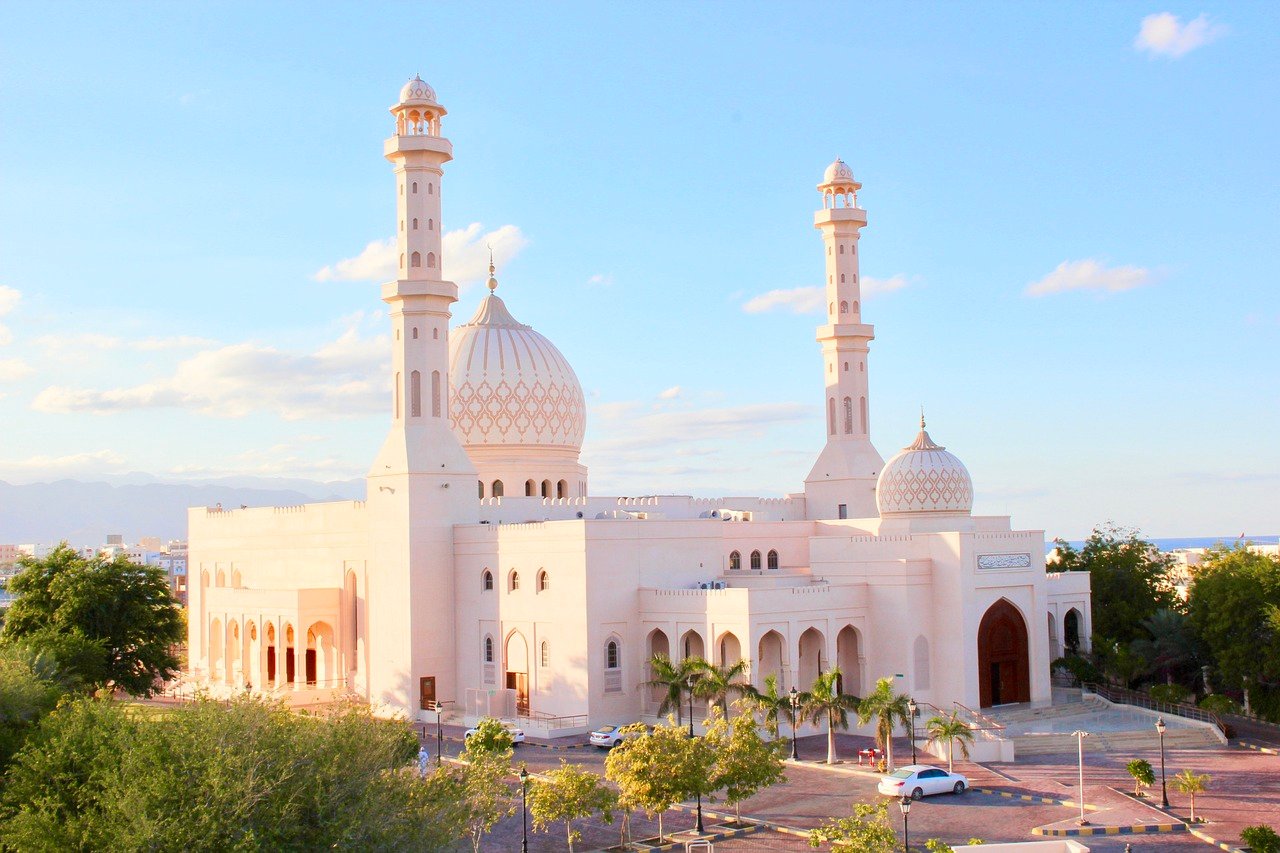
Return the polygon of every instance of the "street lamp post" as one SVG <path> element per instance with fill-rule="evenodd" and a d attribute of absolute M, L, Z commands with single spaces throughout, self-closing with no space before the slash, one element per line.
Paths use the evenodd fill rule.
<path fill-rule="evenodd" d="M 1155 727 L 1159 735 L 1160 744 L 1161 764 L 1162 802 L 1163 808 L 1167 810 L 1170 807 L 1167 795 L 1167 785 L 1165 765 L 1165 754 L 1164 735 L 1167 727 L 1162 717 L 1155 722 Z"/>
<path fill-rule="evenodd" d="M 435 702 L 435 709 L 437 717 L 436 721 L 437 737 L 437 766 L 441 766 L 442 754 L 442 702 Z"/>
<path fill-rule="evenodd" d="M 693 702 L 693 682 L 691 678 L 688 686 L 689 692 L 689 739 L 695 738 L 694 729 Z M 701 796 L 700 791 L 697 796 L 696 827 L 697 833 L 702 834 L 705 832 L 704 827 Z"/>
<path fill-rule="evenodd" d="M 797 746 L 798 731 L 797 727 L 798 693 L 797 689 L 793 686 L 790 691 L 789 696 L 791 711 L 791 720 L 793 727 L 793 734 L 791 746 L 791 761 L 798 761 Z"/>
<path fill-rule="evenodd" d="M 918 707 L 914 699 L 910 698 L 908 703 L 910 736 L 912 752 L 912 765 L 916 764 L 917 760 L 916 744 L 915 739 L 915 723 Z"/>
<path fill-rule="evenodd" d="M 900 809 L 903 817 L 904 833 L 904 849 L 905 853 L 909 853 L 910 849 L 909 840 L 909 829 L 908 818 L 912 800 L 909 795 L 903 795 L 899 803 Z"/>
<path fill-rule="evenodd" d="M 522 812 L 522 842 L 521 849 L 522 853 L 528 853 L 528 847 L 527 828 L 528 824 L 527 815 L 527 788 L 528 772 L 526 767 L 522 766 L 519 775 L 521 786 Z"/>
<path fill-rule="evenodd" d="M 1077 730 L 1071 734 L 1076 737 L 1078 742 L 1078 761 L 1079 783 L 1079 825 L 1084 826 L 1088 823 L 1085 817 L 1084 794 L 1083 755 L 1083 739 L 1089 735 L 1088 732 Z"/>

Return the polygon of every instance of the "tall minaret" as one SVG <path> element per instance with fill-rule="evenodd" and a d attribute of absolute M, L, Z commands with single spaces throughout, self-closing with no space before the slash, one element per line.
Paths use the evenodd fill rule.
<path fill-rule="evenodd" d="M 858 248 L 861 228 L 867 224 L 866 212 L 857 206 L 857 192 L 861 187 L 846 164 L 838 158 L 826 170 L 823 181 L 818 187 L 823 199 L 823 208 L 815 213 L 815 227 L 821 231 L 826 255 L 826 289 L 827 324 L 819 327 L 816 336 L 822 348 L 825 380 L 824 417 L 827 443 L 806 480 L 807 515 L 812 519 L 876 517 L 875 485 L 884 461 L 870 441 L 867 360 L 869 342 L 875 337 L 873 327 L 861 322 Z"/>
<path fill-rule="evenodd" d="M 390 306 L 392 354 L 391 426 L 367 479 L 370 548 L 364 622 L 357 630 L 365 636 L 369 699 L 416 711 L 423 692 L 432 687 L 438 701 L 456 698 L 453 611 L 453 524 L 479 521 L 475 470 L 449 425 L 448 336 L 451 304 L 457 300 L 457 286 L 441 277 L 441 167 L 452 158 L 452 144 L 440 134 L 440 120 L 445 113 L 432 88 L 416 76 L 401 91 L 399 102 L 392 108 L 397 132 L 384 143 L 384 155 L 393 163 L 396 182 L 398 279 L 382 285 L 382 299 Z"/>

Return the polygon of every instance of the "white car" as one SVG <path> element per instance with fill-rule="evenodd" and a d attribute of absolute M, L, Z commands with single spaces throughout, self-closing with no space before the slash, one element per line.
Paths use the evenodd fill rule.
<path fill-rule="evenodd" d="M 624 740 L 638 736 L 639 732 L 622 732 L 623 727 L 615 725 L 605 725 L 591 732 L 589 738 L 590 744 L 603 749 L 611 749 Z"/>
<path fill-rule="evenodd" d="M 880 794 L 897 797 L 908 796 L 917 800 L 927 795 L 946 793 L 962 794 L 969 786 L 967 778 L 961 774 L 949 772 L 940 768 L 923 765 L 910 765 L 899 769 L 881 778 L 877 788 Z"/>
<path fill-rule="evenodd" d="M 525 741 L 525 733 L 511 721 L 502 720 L 502 724 L 512 736 L 513 745 L 517 746 Z M 464 733 L 464 741 L 470 738 L 477 730 L 476 726 L 468 729 Z"/>

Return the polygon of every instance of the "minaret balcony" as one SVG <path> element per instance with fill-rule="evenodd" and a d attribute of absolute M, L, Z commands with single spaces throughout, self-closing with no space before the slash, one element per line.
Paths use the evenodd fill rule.
<path fill-rule="evenodd" d="M 431 152 L 444 155 L 444 161 L 452 159 L 452 144 L 447 138 L 427 135 L 405 135 L 389 137 L 384 143 L 384 155 L 389 157 L 394 154 L 419 151 L 424 152 Z"/>
<path fill-rule="evenodd" d="M 867 215 L 865 210 L 860 208 L 827 208 L 815 212 L 814 218 L 815 226 L 820 227 L 827 224 L 848 224 L 862 226 L 867 225 Z"/>
<path fill-rule="evenodd" d="M 869 324 L 827 324 L 817 327 L 817 340 L 843 337 L 865 338 L 867 340 L 874 340 L 874 327 Z"/>

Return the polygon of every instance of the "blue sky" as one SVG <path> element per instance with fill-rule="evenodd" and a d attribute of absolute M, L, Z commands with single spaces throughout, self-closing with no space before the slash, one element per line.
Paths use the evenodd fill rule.
<path fill-rule="evenodd" d="M 870 360 L 872 438 L 886 458 L 911 439 L 922 403 L 934 437 L 965 460 L 977 485 L 977 512 L 1013 514 L 1015 524 L 1073 537 L 1108 518 L 1158 536 L 1278 532 L 1280 314 L 1272 286 L 1280 211 L 1279 8 L 1272 4 L 601 4 L 597 5 L 3 4 L 0 20 L 0 479 L 107 478 L 140 471 L 166 479 L 243 475 L 344 479 L 363 475 L 386 429 L 386 339 L 375 243 L 393 235 L 393 178 L 380 150 L 399 85 L 417 71 L 437 89 L 456 154 L 445 175 L 446 270 L 464 287 L 455 315 L 475 310 L 486 242 L 498 247 L 501 292 L 513 313 L 554 340 L 575 367 L 589 399 L 587 461 L 596 493 L 783 494 L 798 490 L 823 440 L 821 363 L 808 290 L 822 283 L 821 239 L 811 224 L 822 169 L 839 154 L 864 184 L 863 274 L 880 283 L 863 308 L 877 332 Z M 783 291 L 773 311 L 746 310 L 769 291 Z"/>

